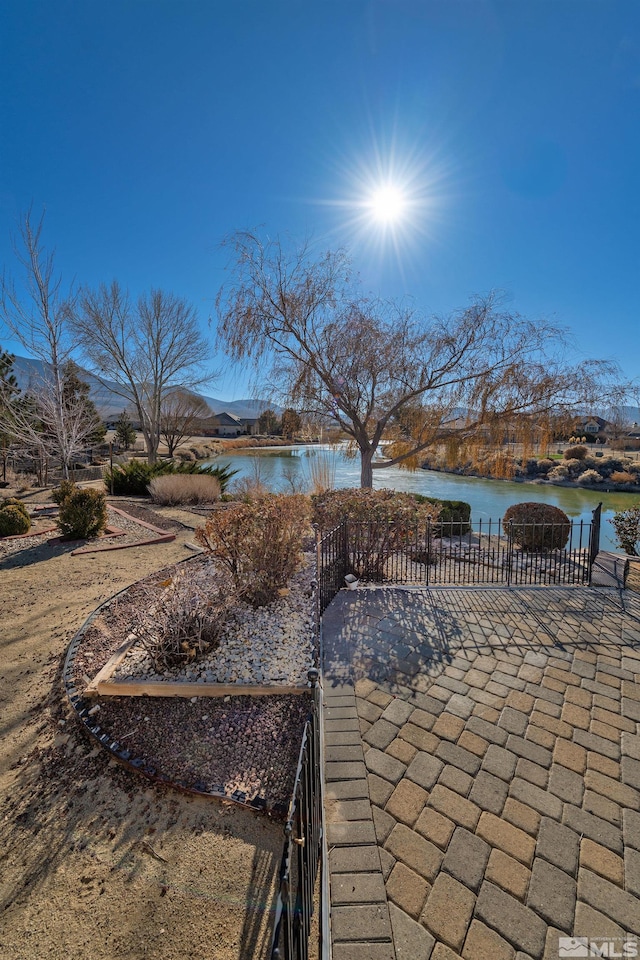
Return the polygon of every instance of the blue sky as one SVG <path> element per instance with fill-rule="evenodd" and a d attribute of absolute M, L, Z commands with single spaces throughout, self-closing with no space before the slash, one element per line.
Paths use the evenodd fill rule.
<path fill-rule="evenodd" d="M 234 229 L 263 225 L 270 234 L 313 235 L 321 246 L 348 246 L 366 289 L 390 297 L 411 297 L 424 312 L 447 313 L 465 305 L 471 295 L 504 289 L 514 310 L 570 327 L 578 355 L 618 359 L 627 378 L 640 378 L 640 3 L 585 0 L 439 0 L 367 2 L 363 0 L 224 0 L 107 0 L 0 0 L 0 264 L 14 271 L 10 237 L 27 206 L 46 207 L 46 234 L 64 278 L 93 285 L 116 277 L 136 294 L 155 284 L 192 300 L 207 328 L 227 260 L 219 241 Z M 404 190 L 406 215 L 391 226 L 374 220 L 363 205 L 382 182 Z M 228 400 L 247 395 L 245 378 L 229 368 L 208 392 Z"/>

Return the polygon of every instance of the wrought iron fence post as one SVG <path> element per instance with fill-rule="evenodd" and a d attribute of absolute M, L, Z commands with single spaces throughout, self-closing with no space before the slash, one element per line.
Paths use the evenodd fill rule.
<path fill-rule="evenodd" d="M 600 532 L 601 522 L 602 502 L 600 502 L 592 513 L 592 520 L 590 532 L 589 553 L 589 560 L 588 583 L 591 584 L 593 566 L 600 548 Z"/>
<path fill-rule="evenodd" d="M 508 520 L 508 527 L 507 566 L 507 586 L 511 585 L 512 574 L 513 552 L 513 519 Z"/>
<path fill-rule="evenodd" d="M 432 532 L 431 525 L 431 517 L 427 517 L 427 532 L 426 555 L 426 586 L 429 587 L 430 575 L 431 553 Z"/>

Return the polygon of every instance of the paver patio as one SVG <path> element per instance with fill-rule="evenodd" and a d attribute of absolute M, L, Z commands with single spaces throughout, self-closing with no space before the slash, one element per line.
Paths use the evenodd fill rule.
<path fill-rule="evenodd" d="M 585 943 L 565 943 L 568 953 L 559 953 L 559 938 L 618 938 L 608 956 L 622 956 L 623 938 L 640 933 L 640 596 L 610 589 L 367 589 L 340 593 L 324 614 L 327 810 L 334 960 L 519 960 L 591 955 Z"/>

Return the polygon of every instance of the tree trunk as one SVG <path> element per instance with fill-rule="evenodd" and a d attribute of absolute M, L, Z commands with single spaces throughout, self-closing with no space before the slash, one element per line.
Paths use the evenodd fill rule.
<path fill-rule="evenodd" d="M 360 452 L 361 460 L 361 489 L 372 489 L 373 483 L 373 475 L 372 462 L 374 450 L 361 448 Z"/>

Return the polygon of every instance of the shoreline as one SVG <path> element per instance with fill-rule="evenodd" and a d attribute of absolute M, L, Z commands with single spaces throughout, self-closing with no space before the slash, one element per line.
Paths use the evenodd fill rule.
<path fill-rule="evenodd" d="M 430 466 L 420 466 L 419 469 L 435 473 L 439 473 L 464 478 L 520 484 L 529 484 L 538 486 L 585 490 L 606 493 L 626 493 L 640 495 L 640 484 L 629 485 L 612 483 L 603 478 L 602 483 L 583 484 L 570 480 L 550 480 L 537 477 L 532 478 L 522 477 L 499 477 L 473 472 L 464 472 L 460 470 L 443 468 L 429 465 Z"/>

